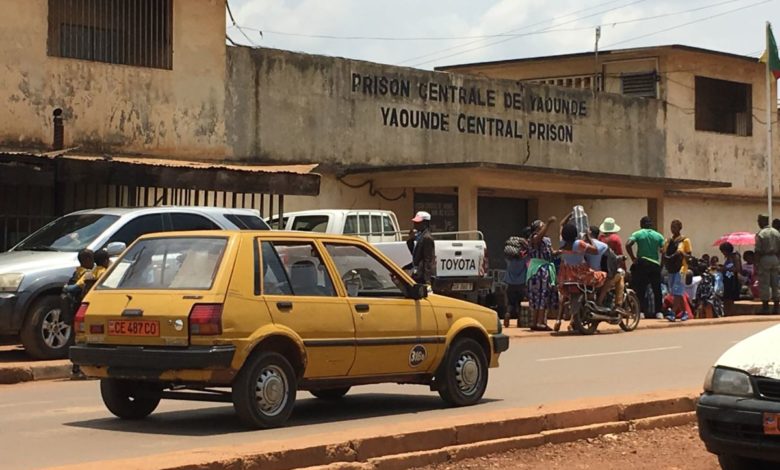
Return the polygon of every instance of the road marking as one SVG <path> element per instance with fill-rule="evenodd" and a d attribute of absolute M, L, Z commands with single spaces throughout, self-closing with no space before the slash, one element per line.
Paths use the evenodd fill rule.
<path fill-rule="evenodd" d="M 682 349 L 682 346 L 672 346 L 668 347 L 664 347 L 644 349 L 631 350 L 600 353 L 577 355 L 556 357 L 537 359 L 537 362 L 545 362 L 562 360 L 586 358 L 598 357 L 616 355 L 632 354 L 648 352 Z"/>

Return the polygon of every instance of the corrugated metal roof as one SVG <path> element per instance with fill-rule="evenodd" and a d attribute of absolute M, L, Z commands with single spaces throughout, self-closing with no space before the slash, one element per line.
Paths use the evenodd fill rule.
<path fill-rule="evenodd" d="M 223 170 L 241 172 L 262 173 L 310 174 L 319 164 L 277 165 L 244 165 L 220 162 L 196 161 L 147 157 L 77 155 L 64 153 L 68 151 L 39 152 L 8 150 L 0 150 L 0 160 L 4 157 L 28 157 L 46 159 L 54 159 L 58 158 L 66 160 L 112 162 L 136 165 L 176 168 L 213 170 Z"/>

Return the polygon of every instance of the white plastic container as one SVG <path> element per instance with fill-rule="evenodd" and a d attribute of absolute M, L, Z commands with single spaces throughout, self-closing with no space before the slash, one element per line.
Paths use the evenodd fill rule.
<path fill-rule="evenodd" d="M 588 216 L 584 209 L 582 205 L 577 205 L 573 207 L 573 212 L 572 221 L 577 228 L 578 234 L 581 239 L 585 237 L 589 230 L 590 225 Z"/>

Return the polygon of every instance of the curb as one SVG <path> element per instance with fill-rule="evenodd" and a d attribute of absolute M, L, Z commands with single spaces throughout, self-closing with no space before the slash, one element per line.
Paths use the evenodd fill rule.
<path fill-rule="evenodd" d="M 756 315 L 754 316 L 743 316 L 728 317 L 713 319 L 694 319 L 684 322 L 671 322 L 664 320 L 659 320 L 654 318 L 641 320 L 639 325 L 636 331 L 665 329 L 672 328 L 681 328 L 703 326 L 740 324 L 748 323 L 775 322 L 780 322 L 780 316 L 762 316 Z M 503 329 L 503 333 L 512 338 L 517 338 L 557 336 L 580 336 L 576 333 L 566 331 L 566 325 L 569 323 L 564 321 L 560 332 L 555 332 L 543 333 L 530 331 L 526 328 L 508 327 Z M 606 329 L 599 329 L 596 335 L 623 333 L 618 327 Z M 553 321 L 554 320 L 548 320 L 548 324 Z"/>
<path fill-rule="evenodd" d="M 72 364 L 68 361 L 45 361 L 44 363 L 18 364 L 0 364 L 0 383 L 5 385 L 31 381 L 50 380 L 68 378 L 71 376 Z"/>
<path fill-rule="evenodd" d="M 117 469 L 156 468 L 175 470 L 257 468 L 265 470 L 287 470 L 298 468 L 341 470 L 390 470 L 456 461 L 515 449 L 567 442 L 607 434 L 680 425 L 695 421 L 695 404 L 700 392 L 687 390 L 633 396 L 578 400 L 574 402 L 519 409 L 500 410 L 478 416 L 470 415 L 433 419 L 420 423 L 408 423 L 360 430 L 360 438 L 354 438 L 355 432 L 340 432 L 281 441 L 259 441 L 253 444 L 159 454 L 140 458 L 84 463 L 63 468 L 87 470 L 108 468 Z M 420 426 L 429 426 L 421 431 Z"/>

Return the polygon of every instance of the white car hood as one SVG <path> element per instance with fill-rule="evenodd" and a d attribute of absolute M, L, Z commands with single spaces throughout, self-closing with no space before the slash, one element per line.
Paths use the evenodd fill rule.
<path fill-rule="evenodd" d="M 78 264 L 76 252 L 53 252 L 31 251 L 19 251 L 17 252 L 8 252 L 0 253 L 0 273 L 19 273 L 28 274 L 55 269 L 70 268 L 75 268 Z"/>
<path fill-rule="evenodd" d="M 765 377 L 780 380 L 780 323 L 741 341 L 725 352 L 717 361 L 715 365 L 743 370 L 751 375 Z"/>

